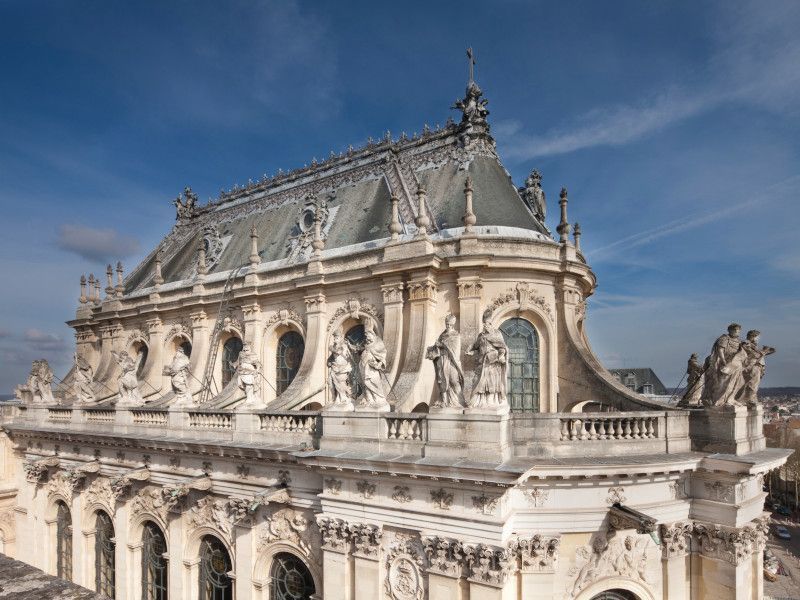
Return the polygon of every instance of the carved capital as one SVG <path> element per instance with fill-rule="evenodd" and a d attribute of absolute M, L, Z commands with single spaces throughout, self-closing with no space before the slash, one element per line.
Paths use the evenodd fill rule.
<path fill-rule="evenodd" d="M 307 296 L 304 299 L 307 313 L 315 313 L 324 312 L 326 307 L 326 300 L 323 293 L 320 292 L 315 294 Z"/>
<path fill-rule="evenodd" d="M 695 523 L 694 532 L 702 555 L 711 558 L 724 561 L 734 565 L 738 565 L 749 559 L 753 553 L 763 549 L 768 532 L 768 525 L 764 520 L 758 519 L 741 528 L 730 528 L 702 523 Z"/>
<path fill-rule="evenodd" d="M 451 577 L 461 577 L 465 563 L 465 552 L 464 545 L 458 540 L 437 537 L 426 537 L 422 539 L 423 547 L 429 563 L 428 571 L 434 573 Z"/>
<path fill-rule="evenodd" d="M 560 541 L 559 537 L 551 537 L 537 534 L 529 538 L 516 538 L 509 545 L 510 552 L 519 558 L 523 572 L 534 572 L 538 573 L 555 571 Z"/>
<path fill-rule="evenodd" d="M 348 526 L 350 538 L 353 544 L 354 553 L 369 558 L 377 559 L 379 555 L 380 547 L 383 534 L 382 530 L 377 526 L 366 524 L 352 524 Z"/>
<path fill-rule="evenodd" d="M 469 572 L 469 580 L 493 586 L 502 587 L 515 567 L 513 555 L 508 549 L 482 544 L 465 546 L 465 554 Z"/>
<path fill-rule="evenodd" d="M 427 278 L 420 280 L 412 281 L 407 284 L 407 288 L 409 291 L 409 300 L 411 301 L 426 300 L 435 301 L 437 292 L 437 283 L 431 278 Z"/>
<path fill-rule="evenodd" d="M 317 516 L 317 522 L 321 535 L 323 549 L 336 552 L 347 553 L 349 549 L 350 535 L 350 530 L 347 522 L 339 519 Z"/>
<path fill-rule="evenodd" d="M 460 279 L 457 281 L 458 295 L 459 299 L 473 298 L 480 299 L 482 295 L 483 284 L 479 278 L 474 278 L 470 279 Z"/>
<path fill-rule="evenodd" d="M 201 310 L 190 313 L 189 317 L 191 322 L 192 329 L 200 328 L 205 327 L 207 318 L 205 311 Z"/>
<path fill-rule="evenodd" d="M 158 318 L 153 318 L 146 321 L 146 326 L 148 331 L 148 335 L 153 335 L 161 333 L 163 325 L 162 319 Z"/>
<path fill-rule="evenodd" d="M 662 554 L 664 559 L 678 558 L 685 556 L 690 550 L 690 541 L 693 530 L 693 525 L 689 522 L 677 522 L 670 525 L 661 525 L 660 530 L 660 536 L 662 544 Z"/>
<path fill-rule="evenodd" d="M 256 320 L 260 317 L 261 309 L 260 305 L 254 302 L 250 304 L 244 305 L 241 308 L 242 313 L 245 320 Z"/>
<path fill-rule="evenodd" d="M 403 300 L 403 291 L 404 287 L 402 283 L 394 283 L 390 284 L 381 285 L 381 289 L 384 305 L 391 304 L 402 304 Z"/>

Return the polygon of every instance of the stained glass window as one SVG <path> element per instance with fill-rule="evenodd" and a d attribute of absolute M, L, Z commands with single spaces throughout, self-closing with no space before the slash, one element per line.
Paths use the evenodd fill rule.
<path fill-rule="evenodd" d="M 507 394 L 511 409 L 515 411 L 539 411 L 539 341 L 537 332 L 530 322 L 521 318 L 513 318 L 506 321 L 500 326 L 500 330 L 509 349 L 507 369 Z"/>
<path fill-rule="evenodd" d="M 272 591 L 271 598 L 275 600 L 309 600 L 315 592 L 314 582 L 310 572 L 304 563 L 297 557 L 288 553 L 281 553 L 276 555 L 273 561 L 270 574 L 271 578 Z"/>
<path fill-rule="evenodd" d="M 95 534 L 95 577 L 96 591 L 113 599 L 115 595 L 115 549 L 114 528 L 111 519 L 105 512 L 99 511 L 97 515 Z"/>
<path fill-rule="evenodd" d="M 164 555 L 167 551 L 166 539 L 158 526 L 150 521 L 144 524 L 142 543 L 142 600 L 166 600 L 168 596 L 168 561 Z"/>
<path fill-rule="evenodd" d="M 302 337 L 298 332 L 291 331 L 282 335 L 278 341 L 277 356 L 276 387 L 279 395 L 285 391 L 296 375 L 302 359 L 304 351 L 304 341 Z"/>
<path fill-rule="evenodd" d="M 231 337 L 224 343 L 222 357 L 222 384 L 224 388 L 231 380 L 235 372 L 235 367 L 233 366 L 237 361 L 243 346 L 242 341 L 236 337 Z"/>
<path fill-rule="evenodd" d="M 233 600 L 233 582 L 228 574 L 232 568 L 231 560 L 226 549 L 218 539 L 212 536 L 205 536 L 201 542 L 201 557 L 199 573 L 199 600 Z"/>
<path fill-rule="evenodd" d="M 57 551 L 57 577 L 67 580 L 72 580 L 72 525 L 71 512 L 64 502 L 58 500 L 57 505 L 57 529 L 56 533 Z"/>

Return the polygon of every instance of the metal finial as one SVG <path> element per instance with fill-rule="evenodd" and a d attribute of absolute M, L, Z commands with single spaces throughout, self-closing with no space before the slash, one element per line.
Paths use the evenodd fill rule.
<path fill-rule="evenodd" d="M 472 47 L 469 47 L 466 53 L 468 58 L 469 64 L 469 81 L 471 84 L 474 80 L 474 66 L 476 63 Z"/>

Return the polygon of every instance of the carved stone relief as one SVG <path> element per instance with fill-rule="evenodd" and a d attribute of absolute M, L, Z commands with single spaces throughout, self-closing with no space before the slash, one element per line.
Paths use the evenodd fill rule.
<path fill-rule="evenodd" d="M 550 321 L 554 323 L 554 317 L 552 308 L 544 298 L 531 290 L 529 284 L 520 281 L 514 288 L 503 294 L 494 298 L 488 307 L 488 311 L 493 314 L 500 308 L 508 304 L 517 304 L 521 309 L 531 305 L 535 306 L 545 313 Z"/>
<path fill-rule="evenodd" d="M 509 544 L 509 550 L 519 557 L 521 567 L 524 572 L 554 572 L 558 556 L 558 551 L 560 542 L 559 538 L 544 536 L 537 534 L 529 538 L 517 538 Z"/>
<path fill-rule="evenodd" d="M 422 600 L 426 594 L 426 580 L 424 574 L 425 561 L 420 543 L 414 538 L 407 536 L 396 536 L 395 541 L 387 548 L 386 563 L 386 576 L 385 587 L 387 596 L 393 600 Z"/>
<path fill-rule="evenodd" d="M 430 490 L 431 501 L 441 510 L 450 510 L 454 499 L 454 495 L 443 488 L 439 488 L 438 490 Z"/>
<path fill-rule="evenodd" d="M 465 551 L 464 546 L 460 541 L 451 539 L 436 537 L 426 537 L 422 539 L 424 550 L 429 562 L 429 572 L 445 575 L 451 577 L 460 577 L 465 563 Z"/>
<path fill-rule="evenodd" d="M 366 302 L 363 298 L 357 298 L 353 297 L 348 300 L 334 312 L 328 323 L 327 332 L 331 331 L 335 324 L 341 322 L 344 317 L 350 317 L 357 321 L 361 321 L 365 317 L 371 317 L 374 321 L 382 322 L 382 316 L 375 306 Z"/>
<path fill-rule="evenodd" d="M 542 507 L 548 502 L 550 491 L 545 488 L 531 488 L 522 491 L 528 502 L 534 507 Z"/>
<path fill-rule="evenodd" d="M 575 597 L 585 588 L 595 581 L 608 576 L 620 576 L 647 584 L 647 554 L 651 541 L 649 536 L 615 536 L 608 538 L 604 533 L 597 533 L 590 545 L 579 547 L 576 552 L 575 563 L 568 571 L 569 579 L 566 590 L 569 598 Z"/>
<path fill-rule="evenodd" d="M 514 557 L 511 550 L 482 544 L 465 546 L 465 557 L 468 567 L 470 580 L 496 586 L 503 586 L 515 565 Z"/>
<path fill-rule="evenodd" d="M 477 512 L 486 515 L 490 515 L 494 514 L 500 497 L 491 497 L 483 494 L 479 496 L 472 496 L 473 506 Z"/>

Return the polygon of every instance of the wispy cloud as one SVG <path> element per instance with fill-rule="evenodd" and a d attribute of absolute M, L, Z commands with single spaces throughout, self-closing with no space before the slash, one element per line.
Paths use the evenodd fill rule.
<path fill-rule="evenodd" d="M 591 256 L 594 263 L 609 259 L 622 250 L 627 250 L 648 244 L 660 239 L 729 218 L 754 207 L 761 207 L 782 197 L 781 192 L 794 190 L 792 186 L 800 182 L 800 175 L 795 175 L 768 187 L 763 193 L 734 204 L 725 205 L 721 208 L 702 213 L 696 213 L 673 220 L 654 228 L 648 229 L 615 241 L 609 244 L 591 250 Z"/>
<path fill-rule="evenodd" d="M 50 333 L 43 332 L 38 329 L 33 328 L 25 331 L 22 340 L 32 350 L 44 352 L 60 352 L 67 349 L 67 344 L 60 336 Z"/>
<path fill-rule="evenodd" d="M 137 239 L 121 234 L 112 228 L 98 229 L 80 225 L 64 224 L 59 227 L 56 243 L 58 247 L 88 260 L 100 262 L 107 262 L 131 256 L 139 252 L 140 245 Z"/>
<path fill-rule="evenodd" d="M 510 159 L 522 160 L 565 153 L 598 146 L 619 146 L 636 141 L 681 121 L 715 109 L 728 102 L 741 102 L 776 111 L 797 110 L 795 103 L 800 96 L 800 40 L 797 36 L 799 5 L 795 3 L 771 4 L 769 10 L 756 6 L 735 11 L 735 20 L 726 5 L 720 18 L 727 25 L 721 28 L 719 48 L 705 67 L 707 74 L 703 85 L 675 85 L 661 92 L 644 96 L 637 102 L 596 108 L 575 117 L 568 123 L 541 134 L 526 134 L 516 129 L 503 132 L 507 137 L 503 144 Z"/>

